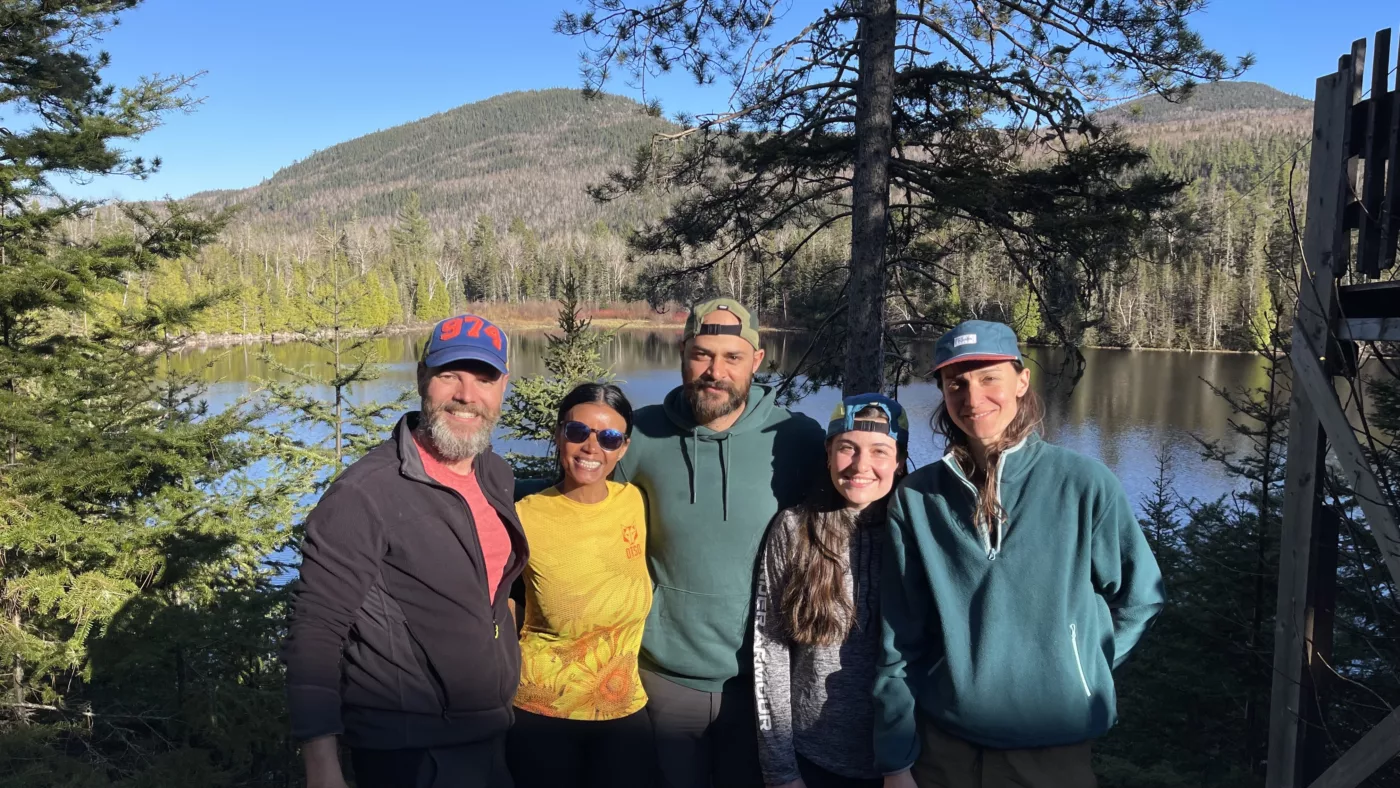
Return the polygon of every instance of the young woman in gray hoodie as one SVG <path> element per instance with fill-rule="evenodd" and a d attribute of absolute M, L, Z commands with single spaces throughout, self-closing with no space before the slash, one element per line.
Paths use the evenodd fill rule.
<path fill-rule="evenodd" d="M 900 404 L 876 393 L 845 398 L 835 411 L 827 429 L 826 468 L 807 503 L 780 511 L 771 529 L 760 562 L 754 626 L 754 685 L 759 734 L 759 756 L 766 785 L 788 788 L 879 788 L 881 781 L 872 750 L 873 687 L 880 646 L 879 590 L 877 586 L 886 500 L 906 468 L 908 423 Z"/>

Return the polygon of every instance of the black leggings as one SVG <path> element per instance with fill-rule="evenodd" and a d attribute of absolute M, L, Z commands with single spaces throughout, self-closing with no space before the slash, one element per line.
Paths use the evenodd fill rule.
<path fill-rule="evenodd" d="M 650 723 L 645 709 L 616 720 L 593 721 L 554 718 L 515 709 L 515 722 L 507 737 L 507 760 L 516 788 L 652 788 L 656 785 L 655 768 L 655 751 Z"/>
<path fill-rule="evenodd" d="M 883 778 L 851 778 L 836 774 L 820 767 L 797 752 L 796 757 L 799 772 L 807 788 L 880 788 L 883 784 Z"/>

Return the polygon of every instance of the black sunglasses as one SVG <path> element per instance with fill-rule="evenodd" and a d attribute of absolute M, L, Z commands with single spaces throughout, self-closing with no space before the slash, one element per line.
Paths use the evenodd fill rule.
<path fill-rule="evenodd" d="M 586 442 L 590 435 L 596 434 L 598 442 L 601 448 L 609 452 L 618 450 L 626 443 L 627 437 L 623 432 L 613 429 L 595 430 L 578 421 L 568 421 L 563 424 L 562 433 L 565 439 L 571 443 L 581 444 Z"/>

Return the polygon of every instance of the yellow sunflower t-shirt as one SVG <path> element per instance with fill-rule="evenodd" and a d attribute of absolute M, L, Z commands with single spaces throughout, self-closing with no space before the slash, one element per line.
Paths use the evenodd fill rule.
<path fill-rule="evenodd" d="M 647 699 L 639 678 L 638 658 L 644 626 L 652 601 L 652 587 L 645 559 L 646 528 L 644 500 L 637 486 L 608 482 L 608 497 L 598 504 L 582 504 L 565 497 L 555 488 L 523 498 L 516 507 L 529 544 L 530 558 L 523 574 L 526 599 L 521 638 L 521 682 L 513 703 L 517 708 L 549 717 L 583 720 L 621 719 L 643 708 Z"/>

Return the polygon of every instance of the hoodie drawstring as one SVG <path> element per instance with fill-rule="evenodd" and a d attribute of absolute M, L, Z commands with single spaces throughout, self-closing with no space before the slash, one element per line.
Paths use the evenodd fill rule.
<path fill-rule="evenodd" d="M 723 504 L 722 509 L 722 519 L 727 522 L 728 494 L 729 490 L 728 481 L 728 471 L 730 464 L 730 451 L 728 437 L 726 434 L 720 441 L 721 450 L 720 454 Z"/>
<path fill-rule="evenodd" d="M 722 489 L 722 519 L 727 521 L 729 494 L 729 471 L 732 464 L 732 454 L 727 434 L 719 437 L 714 442 L 718 443 L 720 464 Z M 699 436 L 692 431 L 689 436 L 690 442 L 690 456 L 687 465 L 689 477 L 690 493 L 690 502 L 693 506 L 696 502 L 696 493 L 698 469 L 701 454 Z M 682 442 L 683 454 L 685 448 L 684 437 Z"/>
<path fill-rule="evenodd" d="M 692 444 L 691 457 L 691 461 L 688 465 L 689 475 L 690 497 L 690 504 L 696 504 L 696 477 L 698 472 L 699 452 L 699 447 L 698 436 L 692 431 L 690 434 Z"/>

